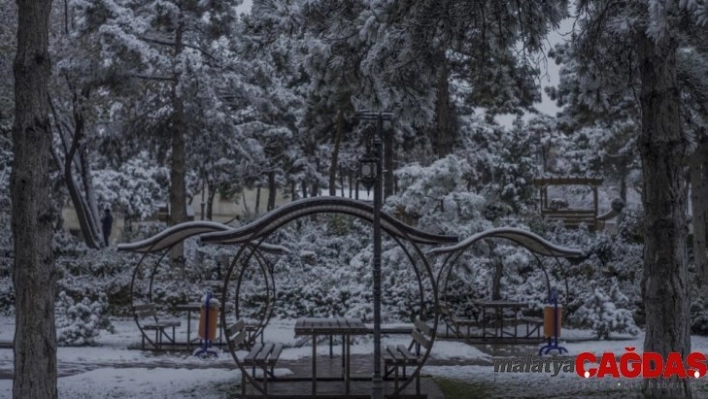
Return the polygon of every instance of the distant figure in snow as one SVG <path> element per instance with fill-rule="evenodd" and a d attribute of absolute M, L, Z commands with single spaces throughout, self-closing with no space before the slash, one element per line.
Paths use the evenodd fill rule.
<path fill-rule="evenodd" d="M 109 246 L 109 239 L 112 227 L 113 219 L 109 208 L 106 208 L 104 216 L 101 220 L 104 240 L 106 246 Z"/>

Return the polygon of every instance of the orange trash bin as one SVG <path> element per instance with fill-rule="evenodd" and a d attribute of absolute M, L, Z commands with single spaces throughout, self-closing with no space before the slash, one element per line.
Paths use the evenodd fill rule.
<path fill-rule="evenodd" d="M 198 333 L 200 338 L 210 341 L 212 341 L 216 339 L 217 322 L 219 317 L 219 302 L 212 298 L 209 302 L 209 309 L 206 308 L 206 304 L 203 303 L 201 307 L 199 325 Z M 207 319 L 207 314 L 208 316 L 208 322 Z"/>
<path fill-rule="evenodd" d="M 561 334 L 562 316 L 562 306 L 557 306 L 558 313 L 554 323 L 554 317 L 555 307 L 552 305 L 546 305 L 544 308 L 544 336 L 547 338 L 552 338 L 556 333 L 555 329 L 556 323 L 558 327 L 557 330 L 558 338 Z"/>

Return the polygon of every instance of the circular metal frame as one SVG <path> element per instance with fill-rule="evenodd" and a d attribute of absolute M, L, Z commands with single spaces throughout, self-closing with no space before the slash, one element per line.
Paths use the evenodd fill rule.
<path fill-rule="evenodd" d="M 547 270 L 539 255 L 548 256 L 556 258 L 556 262 L 560 267 L 559 257 L 574 257 L 582 255 L 581 251 L 573 249 L 560 247 L 549 242 L 533 233 L 523 230 L 512 228 L 498 228 L 489 230 L 475 235 L 456 245 L 449 247 L 436 248 L 428 252 L 428 254 L 447 254 L 444 259 L 437 276 L 437 285 L 442 284 L 442 291 L 446 293 L 448 283 L 455 264 L 466 250 L 479 241 L 487 239 L 504 239 L 513 242 L 529 251 L 537 261 L 544 275 L 549 296 L 550 297 L 552 288 Z M 451 319 L 446 321 L 452 323 Z"/>
<path fill-rule="evenodd" d="M 439 291 L 443 293 L 441 298 L 442 302 L 446 302 L 446 294 L 450 277 L 455 265 L 464 252 L 465 251 L 458 251 L 460 252 L 450 254 L 445 260 L 442 266 L 438 272 L 437 280 L 439 285 L 442 281 L 443 283 L 442 287 Z M 534 252 L 525 247 L 524 247 L 535 259 L 543 273 L 548 293 L 550 296 L 552 287 L 551 287 L 549 275 L 544 264 L 538 255 Z M 456 255 L 448 265 L 447 263 L 453 255 Z M 448 272 L 443 276 L 445 269 Z"/>
<path fill-rule="evenodd" d="M 265 258 L 258 248 L 252 245 L 248 245 L 252 249 L 248 256 L 243 262 L 244 266 L 240 270 L 237 281 L 236 291 L 234 295 L 234 303 L 235 315 L 237 319 L 241 319 L 240 304 L 240 294 L 244 276 L 252 257 L 255 257 L 260 267 L 264 281 L 266 290 L 265 303 L 261 317 L 259 319 L 254 331 L 249 340 L 245 341 L 245 347 L 250 348 L 254 343 L 258 336 L 264 332 L 266 326 L 271 319 L 274 312 L 274 306 L 277 296 L 273 270 L 272 266 Z M 226 282 L 231 278 L 228 272 L 224 279 L 224 285 L 223 289 L 228 289 Z M 224 302 L 228 301 L 227 296 L 222 296 Z"/>
<path fill-rule="evenodd" d="M 149 255 L 161 252 L 151 269 L 148 286 L 147 297 L 149 303 L 152 299 L 154 281 L 159 266 L 164 258 L 171 250 L 175 246 L 190 237 L 208 232 L 227 231 L 232 229 L 228 226 L 218 223 L 200 221 L 196 222 L 186 222 L 167 229 L 147 239 L 134 243 L 118 245 L 118 250 L 136 252 L 143 254 L 133 270 L 129 287 L 129 294 L 132 315 L 142 337 L 146 341 L 154 348 L 158 346 L 144 328 L 136 311 L 136 283 Z M 261 268 L 266 274 L 268 269 L 265 264 L 261 262 Z M 265 261 L 263 255 L 259 253 L 258 262 Z M 269 289 L 269 297 L 274 298 L 274 291 Z M 276 247 L 268 246 L 267 250 L 280 250 Z M 157 317 L 153 316 L 154 321 L 158 322 Z M 271 317 L 266 313 L 263 317 Z M 274 283 L 269 285 L 274 288 Z M 271 276 L 270 281 L 273 281 Z"/>
<path fill-rule="evenodd" d="M 228 298 L 228 286 L 239 260 L 246 250 L 250 249 L 249 258 L 256 252 L 264 240 L 284 225 L 301 218 L 312 215 L 322 213 L 347 214 L 371 222 L 373 218 L 373 208 L 364 203 L 356 201 L 356 207 L 348 207 L 341 199 L 327 198 L 318 198 L 317 201 L 297 201 L 289 207 L 281 207 L 246 226 L 240 228 L 240 234 L 230 230 L 227 234 L 219 233 L 202 236 L 202 241 L 229 243 L 240 242 L 257 243 L 253 245 L 242 245 L 235 255 L 227 272 L 222 290 L 222 296 L 226 302 Z M 436 337 L 439 320 L 438 289 L 432 267 L 410 233 L 417 230 L 398 221 L 387 215 L 389 223 L 382 223 L 382 228 L 404 251 L 414 269 L 419 282 L 421 301 L 420 316 L 424 311 L 424 294 L 422 279 L 415 261 L 410 252 L 403 244 L 402 240 L 408 241 L 413 247 L 414 251 L 422 261 L 431 283 L 432 292 L 434 318 L 431 336 L 431 344 L 426 350 L 415 369 L 393 394 L 399 395 L 420 373 L 429 356 Z M 262 394 L 266 394 L 264 386 L 246 371 L 245 367 L 236 354 L 235 345 L 231 342 L 231 337 L 227 336 L 226 340 L 232 356 L 240 370 L 254 387 Z M 222 312 L 221 319 L 222 324 L 227 325 L 226 314 Z M 443 238 L 450 241 L 450 235 Z M 244 268 L 249 267 L 247 262 Z"/>

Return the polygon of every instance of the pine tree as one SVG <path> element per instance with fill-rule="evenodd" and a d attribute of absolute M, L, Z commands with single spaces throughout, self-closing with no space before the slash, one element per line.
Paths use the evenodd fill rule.
<path fill-rule="evenodd" d="M 12 130 L 14 158 L 11 179 L 12 211 L 12 228 L 14 243 L 13 281 L 16 298 L 15 305 L 14 368 L 13 393 L 14 399 L 35 398 L 58 398 L 57 386 L 56 331 L 54 315 L 56 273 L 52 248 L 53 229 L 50 196 L 50 166 L 52 137 L 49 119 L 48 88 L 51 71 L 49 51 L 49 19 L 51 8 L 51 0 L 32 1 L 19 0 L 18 8 L 17 50 L 14 63 L 15 87 L 15 116 Z"/>
<path fill-rule="evenodd" d="M 690 131 L 684 122 L 688 116 L 687 110 L 706 103 L 681 84 L 680 78 L 687 65 L 681 61 L 695 49 L 705 47 L 700 38 L 705 37 L 706 9 L 697 1 L 621 1 L 585 0 L 578 3 L 580 32 L 573 46 L 579 73 L 587 86 L 603 87 L 596 91 L 605 96 L 614 94 L 623 95 L 622 88 L 631 87 L 635 89 L 635 104 L 641 127 L 637 140 L 644 178 L 642 194 L 645 228 L 644 274 L 642 287 L 646 319 L 645 351 L 657 352 L 665 356 L 670 352 L 690 353 L 689 280 L 686 253 L 686 196 L 684 176 L 688 146 L 687 135 Z M 645 381 L 644 392 L 647 397 L 691 397 L 688 379 L 673 379 L 668 387 Z M 616 64 L 608 61 L 626 59 L 629 68 L 618 71 L 612 69 Z M 604 84 L 611 81 L 622 82 L 619 88 Z"/>

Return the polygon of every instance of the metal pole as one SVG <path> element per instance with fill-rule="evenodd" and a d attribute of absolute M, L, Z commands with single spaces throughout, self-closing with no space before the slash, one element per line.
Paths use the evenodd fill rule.
<path fill-rule="evenodd" d="M 376 179 L 374 189 L 374 226 L 373 271 L 373 290 L 374 334 L 374 371 L 372 385 L 372 399 L 383 399 L 381 368 L 381 338 L 380 334 L 381 320 L 381 239 L 381 232 L 380 213 L 382 202 L 382 146 L 383 124 L 383 115 L 379 113 L 377 119 L 377 133 L 374 140 L 376 161 Z"/>
<path fill-rule="evenodd" d="M 204 215 L 205 208 L 205 180 L 203 177 L 203 181 L 201 197 L 201 208 L 200 213 L 201 211 L 201 217 L 200 217 L 202 221 L 205 220 L 205 213 Z"/>

